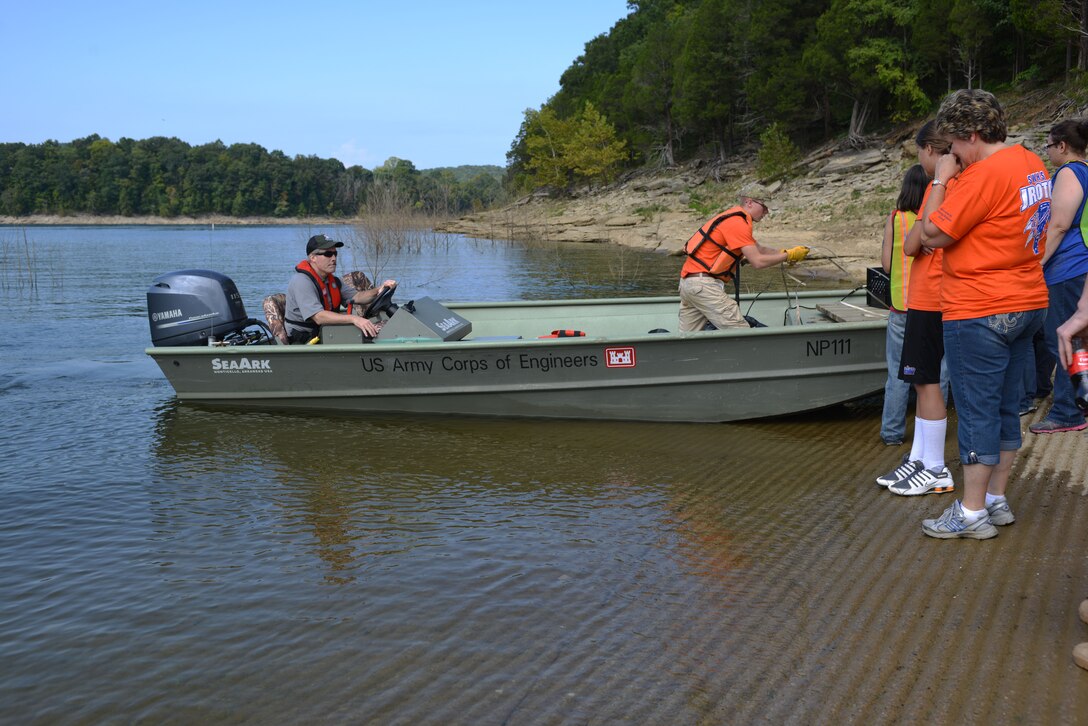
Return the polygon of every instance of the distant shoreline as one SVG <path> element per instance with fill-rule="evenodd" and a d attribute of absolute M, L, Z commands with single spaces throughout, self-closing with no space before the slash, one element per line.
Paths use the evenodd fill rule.
<path fill-rule="evenodd" d="M 158 226 L 231 226 L 311 225 L 316 226 L 351 225 L 361 222 L 360 218 L 307 217 L 303 218 L 261 217 L 247 217 L 243 218 L 215 215 L 196 217 L 172 217 L 75 214 L 76 215 L 33 215 L 22 217 L 0 216 L 0 226 L 8 227 L 51 226 L 135 226 L 139 225 Z"/>

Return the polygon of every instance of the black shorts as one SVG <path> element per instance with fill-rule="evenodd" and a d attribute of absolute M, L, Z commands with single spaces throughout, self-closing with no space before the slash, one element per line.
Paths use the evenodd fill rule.
<path fill-rule="evenodd" d="M 905 325 L 901 364 L 898 376 L 900 380 L 915 384 L 940 384 L 941 364 L 944 354 L 942 313 L 938 312 L 908 309 Z"/>

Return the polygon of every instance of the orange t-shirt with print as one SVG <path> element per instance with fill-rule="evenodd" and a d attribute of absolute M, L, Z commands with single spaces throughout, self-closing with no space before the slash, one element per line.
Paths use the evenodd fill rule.
<path fill-rule="evenodd" d="M 709 220 L 700 228 L 705 233 L 715 220 L 726 215 L 732 215 L 720 222 L 708 235 L 713 242 L 707 241 L 700 246 L 695 254 L 697 258 L 707 265 L 704 266 L 694 259 L 687 257 L 681 271 L 681 278 L 700 272 L 707 273 L 708 267 L 712 266 L 722 250 L 718 245 L 727 248 L 739 256 L 742 247 L 756 244 L 753 234 L 753 223 L 751 217 L 738 205 L 720 213 Z M 700 232 L 696 232 L 685 246 L 685 250 L 694 249 L 703 236 Z M 720 279 L 730 279 L 731 275 L 721 274 Z"/>
<path fill-rule="evenodd" d="M 1045 167 L 1038 156 L 1018 144 L 1003 148 L 986 158 L 970 165 L 959 174 L 955 186 L 949 188 L 940 207 L 929 220 L 955 241 L 944 247 L 941 292 L 941 310 L 945 320 L 973 319 L 998 314 L 1047 308 L 1048 295 L 1041 264 L 1050 212 L 1050 184 Z"/>
<path fill-rule="evenodd" d="M 923 251 L 914 257 L 912 262 L 907 300 L 909 309 L 933 312 L 939 312 L 941 308 L 942 251 L 938 249 L 930 254 Z M 927 186 L 920 209 L 924 210 L 933 186 Z"/>

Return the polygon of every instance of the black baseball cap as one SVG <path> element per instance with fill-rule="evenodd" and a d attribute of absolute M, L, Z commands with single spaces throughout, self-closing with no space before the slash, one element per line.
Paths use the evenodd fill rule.
<path fill-rule="evenodd" d="M 324 234 L 319 234 L 311 237 L 307 243 L 306 254 L 309 255 L 318 250 L 324 250 L 343 247 L 345 243 L 327 238 Z"/>

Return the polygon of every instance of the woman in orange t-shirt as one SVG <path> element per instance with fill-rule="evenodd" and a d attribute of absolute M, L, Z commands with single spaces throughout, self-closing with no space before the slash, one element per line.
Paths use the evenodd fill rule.
<path fill-rule="evenodd" d="M 1010 471 L 1021 443 L 1018 409 L 1022 379 L 1033 337 L 1045 318 L 1048 296 L 1041 265 L 1050 210 L 1050 183 L 1041 158 L 1019 145 L 1004 145 L 1007 134 L 1004 113 L 993 94 L 977 89 L 956 91 L 943 102 L 937 118 L 939 129 L 952 138 L 952 152 L 939 160 L 930 195 L 939 208 L 919 222 L 924 247 L 943 249 L 941 296 L 945 349 L 958 415 L 958 439 L 965 483 L 963 502 L 956 501 L 940 518 L 922 521 L 925 534 L 940 538 L 988 538 L 998 535 L 994 525 L 1010 524 L 1015 520 L 1005 496 Z M 954 176 L 955 185 L 944 186 Z"/>

